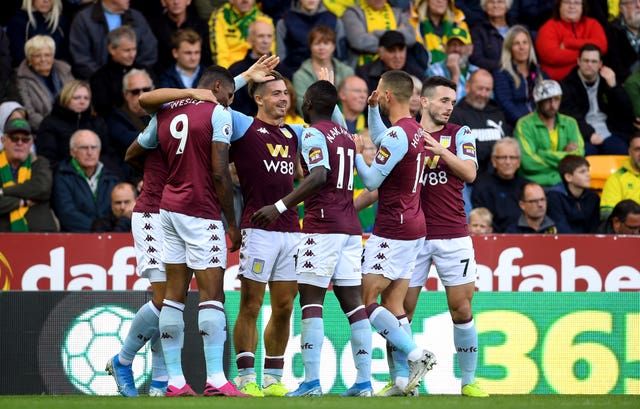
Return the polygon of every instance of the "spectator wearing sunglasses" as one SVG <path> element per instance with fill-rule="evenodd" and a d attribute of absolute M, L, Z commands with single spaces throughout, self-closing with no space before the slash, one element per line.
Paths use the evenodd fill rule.
<path fill-rule="evenodd" d="M 0 151 L 0 232 L 56 232 L 57 228 L 49 203 L 52 185 L 52 177 L 47 159 L 43 157 L 36 157 L 31 151 L 33 144 L 33 137 L 29 123 L 25 119 L 18 118 L 8 121 L 1 138 L 3 147 Z"/>
<path fill-rule="evenodd" d="M 93 106 L 97 113 L 104 118 L 107 118 L 115 108 L 120 106 L 124 101 L 123 96 L 122 81 L 125 74 L 134 68 L 142 69 L 146 68 L 135 63 L 137 53 L 136 38 L 136 34 L 134 30 L 127 26 L 121 26 L 111 31 L 107 36 L 109 57 L 105 65 L 99 68 L 90 78 L 90 83 L 93 94 Z"/>
<path fill-rule="evenodd" d="M 146 126 L 150 122 L 150 117 L 139 104 L 139 98 L 142 93 L 151 91 L 155 87 L 149 74 L 146 70 L 132 69 L 123 77 L 122 84 L 124 103 L 113 111 L 109 117 L 107 123 L 109 130 L 109 144 L 120 164 L 121 171 L 118 176 L 127 181 L 136 184 L 140 177 L 128 165 L 124 163 L 124 157 L 127 149 L 137 136 Z"/>

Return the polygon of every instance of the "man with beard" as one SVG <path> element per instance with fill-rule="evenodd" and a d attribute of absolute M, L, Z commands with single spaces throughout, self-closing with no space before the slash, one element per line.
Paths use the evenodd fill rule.
<path fill-rule="evenodd" d="M 456 104 L 451 115 L 449 122 L 460 125 L 466 125 L 471 129 L 471 133 L 475 140 L 478 165 L 478 176 L 490 169 L 490 159 L 492 148 L 496 141 L 512 134 L 513 128 L 507 123 L 503 112 L 495 100 L 491 99 L 494 84 L 492 74 L 484 69 L 479 69 L 471 74 L 468 81 L 465 85 L 466 96 Z"/>
<path fill-rule="evenodd" d="M 422 115 L 420 124 L 427 132 L 424 137 L 427 151 L 426 163 L 420 180 L 422 187 L 420 198 L 426 229 L 426 240 L 418 250 L 415 266 L 403 304 L 406 316 L 399 318 L 401 328 L 411 334 L 410 323 L 413 317 L 421 290 L 426 282 L 429 271 L 433 262 L 446 291 L 448 304 L 453 324 L 453 340 L 461 375 L 461 393 L 466 396 L 477 397 L 489 397 L 475 379 L 478 353 L 478 337 L 472 313 L 471 303 L 475 288 L 476 265 L 473 245 L 469 235 L 462 193 L 464 183 L 470 183 L 475 179 L 477 166 L 475 155 L 474 140 L 468 127 L 450 123 L 449 119 L 456 100 L 456 83 L 443 77 L 437 76 L 425 79 L 421 95 Z M 399 396 L 402 391 L 393 380 L 393 374 L 399 374 L 406 370 L 406 356 L 396 348 L 392 348 L 390 364 L 391 381 L 377 396 Z M 377 113 L 370 110 L 370 129 L 376 130 Z M 387 302 L 391 292 L 386 290 L 383 294 L 383 303 Z M 417 391 L 405 390 L 404 394 L 415 396 Z"/>
<path fill-rule="evenodd" d="M 421 179 L 425 161 L 424 130 L 411 116 L 409 102 L 413 92 L 413 82 L 408 74 L 402 71 L 393 70 L 383 73 L 376 91 L 370 96 L 370 106 L 379 103 L 380 111 L 370 109 L 369 124 L 372 140 L 379 147 L 371 167 L 363 161 L 363 142 L 356 137 L 356 167 L 367 189 L 371 191 L 377 189 L 379 199 L 378 210 L 372 234 L 365 244 L 362 267 L 363 277 L 363 299 L 371 324 L 396 350 L 399 363 L 391 374 L 393 385 L 399 395 L 409 395 L 436 362 L 432 353 L 417 346 L 410 335 L 409 324 L 403 305 L 412 274 L 417 265 L 415 257 L 423 246 L 426 231 L 424 214 L 420 205 Z M 387 129 L 380 118 L 380 114 L 387 116 L 393 125 Z M 383 301 L 378 305 L 378 297 L 383 293 Z"/>
<path fill-rule="evenodd" d="M 454 124 L 465 125 L 469 127 L 476 146 L 476 157 L 478 164 L 478 176 L 490 169 L 490 157 L 492 148 L 496 141 L 512 133 L 512 128 L 507 122 L 503 112 L 495 100 L 490 99 L 493 89 L 493 77 L 486 69 L 479 69 L 472 73 L 465 85 L 466 95 L 455 107 L 451 115 L 450 122 Z M 471 197 L 474 184 L 465 184 L 463 191 L 463 196 L 465 203 L 465 212 L 468 213 L 472 210 Z"/>
<path fill-rule="evenodd" d="M 544 80 L 534 87 L 533 97 L 536 104 L 536 110 L 518 120 L 513 136 L 518 140 L 522 151 L 522 161 L 520 172 L 522 176 L 545 187 L 553 186 L 561 181 L 558 171 L 558 163 L 568 154 L 584 156 L 584 142 L 576 120 L 559 112 L 562 95 L 562 90 L 559 83 L 553 80 Z"/>

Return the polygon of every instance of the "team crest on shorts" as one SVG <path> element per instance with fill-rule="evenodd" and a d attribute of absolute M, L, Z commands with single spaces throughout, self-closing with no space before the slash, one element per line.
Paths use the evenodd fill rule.
<path fill-rule="evenodd" d="M 256 274 L 262 274 L 264 267 L 265 261 L 261 259 L 254 259 L 252 265 L 252 272 Z"/>

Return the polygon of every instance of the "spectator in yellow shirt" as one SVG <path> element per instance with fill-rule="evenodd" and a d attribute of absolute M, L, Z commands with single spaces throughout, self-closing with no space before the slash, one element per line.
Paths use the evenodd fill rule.
<path fill-rule="evenodd" d="M 230 0 L 227 4 L 213 11 L 209 20 L 209 33 L 210 45 L 212 56 L 212 63 L 228 68 L 232 64 L 243 59 L 251 47 L 247 41 L 249 28 L 250 24 L 259 19 L 264 20 L 273 26 L 273 23 L 270 17 L 260 11 L 255 0 Z M 272 50 L 275 53 L 275 44 Z"/>

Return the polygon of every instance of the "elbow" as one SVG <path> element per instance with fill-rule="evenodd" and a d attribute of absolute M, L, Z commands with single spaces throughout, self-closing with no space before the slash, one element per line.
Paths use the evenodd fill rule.
<path fill-rule="evenodd" d="M 465 175 L 465 176 L 463 179 L 465 183 L 469 184 L 473 183 L 476 179 L 477 177 L 477 173 L 475 172 Z"/>
<path fill-rule="evenodd" d="M 379 188 L 379 184 L 372 181 L 364 181 L 363 179 L 363 184 L 364 184 L 367 190 L 371 192 Z"/>

